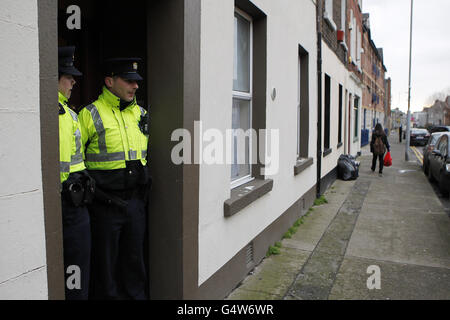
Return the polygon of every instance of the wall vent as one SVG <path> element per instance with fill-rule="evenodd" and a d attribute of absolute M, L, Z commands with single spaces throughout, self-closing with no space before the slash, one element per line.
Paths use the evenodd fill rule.
<path fill-rule="evenodd" d="M 253 267 L 254 263 L 254 247 L 253 243 L 250 243 L 246 248 L 246 267 L 249 268 Z"/>

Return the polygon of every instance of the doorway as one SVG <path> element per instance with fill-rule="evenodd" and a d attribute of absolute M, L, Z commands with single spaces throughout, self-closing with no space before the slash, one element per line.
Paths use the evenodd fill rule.
<path fill-rule="evenodd" d="M 102 89 L 103 83 L 102 65 L 104 60 L 109 58 L 126 57 L 135 57 L 142 58 L 142 62 L 139 68 L 141 75 L 147 75 L 147 0 L 134 0 L 132 6 L 125 1 L 113 0 L 100 0 L 96 1 L 80 0 L 58 0 L 58 46 L 76 46 L 75 57 L 75 66 L 83 73 L 82 77 L 76 79 L 77 83 L 73 91 L 70 106 L 78 112 L 83 107 L 96 100 Z M 139 105 L 146 109 L 148 104 L 147 85 L 147 77 L 144 76 L 144 80 L 139 83 L 140 88 L 137 92 L 137 101 Z M 71 24 L 78 16 L 80 19 L 79 24 L 74 28 Z"/>
<path fill-rule="evenodd" d="M 139 82 L 139 89 L 136 96 L 138 105 L 148 110 L 148 86 L 147 35 L 148 31 L 147 26 L 148 3 L 144 0 L 135 0 L 131 5 L 125 1 L 109 0 L 90 1 L 86 0 L 58 0 L 58 46 L 75 46 L 75 66 L 83 73 L 83 77 L 76 77 L 77 83 L 74 88 L 69 104 L 72 109 L 78 113 L 83 108 L 97 99 L 101 93 L 104 85 L 103 62 L 108 58 L 132 57 L 141 58 L 142 61 L 139 66 L 139 72 L 145 80 Z M 149 271 L 149 241 L 147 232 L 144 249 L 146 268 Z M 147 297 L 150 289 L 147 283 Z"/>

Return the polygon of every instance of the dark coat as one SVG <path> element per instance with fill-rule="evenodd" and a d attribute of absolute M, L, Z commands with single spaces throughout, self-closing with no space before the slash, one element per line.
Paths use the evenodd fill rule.
<path fill-rule="evenodd" d="M 387 151 L 390 152 L 390 145 L 387 138 L 386 134 L 384 132 L 380 132 L 374 131 L 372 134 L 372 139 L 370 145 L 370 150 L 373 154 L 374 150 L 373 149 L 376 138 L 381 136 L 382 140 L 382 141 L 386 147 Z"/>

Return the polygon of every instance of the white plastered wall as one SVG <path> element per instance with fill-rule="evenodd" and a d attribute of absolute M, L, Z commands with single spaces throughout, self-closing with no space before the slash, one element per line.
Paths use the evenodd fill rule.
<path fill-rule="evenodd" d="M 39 50 L 37 0 L 1 0 L 0 5 L 0 182 L 0 299 L 48 299 L 42 182 L 40 136 L 39 89 Z"/>
<path fill-rule="evenodd" d="M 315 158 L 317 135 L 315 130 L 317 121 L 317 55 L 316 10 L 313 1 L 309 0 L 256 0 L 252 2 L 267 14 L 267 129 L 278 129 L 280 133 L 280 169 L 276 175 L 268 177 L 274 180 L 274 188 L 271 192 L 230 218 L 224 218 L 224 203 L 231 195 L 230 183 L 231 165 L 200 165 L 199 231 L 199 286 L 207 280 L 268 226 L 271 224 L 316 184 L 316 162 L 298 176 L 294 177 L 294 167 L 296 163 L 297 123 L 297 97 L 298 49 L 300 44 L 309 54 L 309 103 L 310 119 L 309 156 Z M 232 118 L 233 51 L 234 39 L 234 0 L 202 0 L 201 70 L 201 118 L 203 122 L 203 131 L 214 127 L 223 133 L 231 128 Z M 272 88 L 277 88 L 277 97 L 273 102 L 270 95 Z"/>
<path fill-rule="evenodd" d="M 322 112 L 323 116 L 322 127 L 322 146 L 324 149 L 325 133 L 325 75 L 327 75 L 331 78 L 330 103 L 330 147 L 333 151 L 328 155 L 322 158 L 322 178 L 326 176 L 330 172 L 337 167 L 338 160 L 340 155 L 345 153 L 345 145 L 348 141 L 346 133 L 346 129 L 348 132 L 348 99 L 345 99 L 345 92 L 352 93 L 348 83 L 348 72 L 346 68 L 333 51 L 328 46 L 323 40 L 322 43 Z M 342 139 L 343 144 L 338 150 L 338 137 L 339 115 L 339 84 L 343 86 L 343 110 L 342 114 L 343 118 Z M 352 138 L 350 142 L 354 142 Z"/>

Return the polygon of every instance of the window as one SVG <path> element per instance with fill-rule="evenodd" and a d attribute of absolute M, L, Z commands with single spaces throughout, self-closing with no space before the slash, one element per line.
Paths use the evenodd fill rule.
<path fill-rule="evenodd" d="M 232 142 L 233 154 L 231 176 L 232 186 L 236 187 L 251 180 L 251 172 L 252 155 L 250 151 L 253 143 L 251 134 L 246 135 L 252 127 L 252 46 L 252 19 L 239 9 L 236 8 L 234 22 L 234 63 L 233 86 L 232 120 L 233 138 Z"/>
<path fill-rule="evenodd" d="M 301 158 L 300 153 L 301 155 L 301 84 L 302 80 L 301 73 L 301 57 L 299 54 L 298 65 L 298 71 L 297 75 L 298 79 L 297 88 L 297 136 L 297 159 Z"/>
<path fill-rule="evenodd" d="M 267 101 L 267 15 L 250 0 L 235 0 L 234 25 L 234 61 L 232 99 L 232 126 L 235 137 L 231 142 L 231 153 L 235 152 L 231 166 L 231 189 L 230 198 L 224 202 L 224 216 L 228 218 L 238 213 L 251 204 L 272 191 L 273 187 L 273 180 L 266 177 L 276 173 L 278 162 L 273 161 L 264 144 L 266 137 L 262 136 L 263 140 L 258 142 L 255 133 L 266 129 Z M 250 128 L 249 136 L 244 132 Z M 244 135 L 244 140 L 237 135 Z"/>
<path fill-rule="evenodd" d="M 333 9 L 333 0 L 325 0 L 325 11 L 330 14 L 331 14 L 331 18 L 332 17 Z"/>
<path fill-rule="evenodd" d="M 344 32 L 345 34 L 346 28 L 346 0 L 341 0 L 341 30 L 345 31 Z"/>
<path fill-rule="evenodd" d="M 441 139 L 439 145 L 437 149 L 441 152 L 442 156 L 447 156 L 447 151 L 448 153 L 447 147 L 448 149 L 448 143 L 447 138 L 444 134 Z"/>
<path fill-rule="evenodd" d="M 358 137 L 359 135 L 359 97 L 356 96 L 354 100 L 354 137 L 355 141 Z"/>
<path fill-rule="evenodd" d="M 330 127 L 331 105 L 331 78 L 327 75 L 325 75 L 325 110 L 324 117 L 325 115 L 324 140 L 324 151 L 326 151 L 331 148 L 330 147 Z"/>
<path fill-rule="evenodd" d="M 356 37 L 357 35 L 356 42 L 356 55 L 358 70 L 361 71 L 361 50 L 362 52 L 361 43 L 361 33 L 359 27 L 357 27 L 356 30 Z"/>
<path fill-rule="evenodd" d="M 298 71 L 297 98 L 297 160 L 308 158 L 309 154 L 309 56 L 308 52 L 299 45 Z"/>
<path fill-rule="evenodd" d="M 338 128 L 338 143 L 339 145 L 342 144 L 342 133 L 343 115 L 343 86 L 341 85 L 339 85 L 339 109 Z"/>
<path fill-rule="evenodd" d="M 325 7 L 324 18 L 325 20 L 335 32 L 337 29 L 336 25 L 333 19 L 333 0 L 325 0 Z"/>
<path fill-rule="evenodd" d="M 364 115 L 363 128 L 366 129 L 367 127 L 367 109 L 364 109 Z"/>
<path fill-rule="evenodd" d="M 353 10 L 350 10 L 350 50 L 351 62 L 355 64 L 356 64 L 357 57 L 356 54 L 357 51 L 356 46 L 356 41 L 357 37 L 356 32 L 356 18 L 354 17 Z"/>

